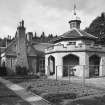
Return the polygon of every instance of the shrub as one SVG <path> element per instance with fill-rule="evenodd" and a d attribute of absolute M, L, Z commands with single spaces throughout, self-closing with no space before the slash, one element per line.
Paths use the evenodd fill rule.
<path fill-rule="evenodd" d="M 0 75 L 4 76 L 7 75 L 7 71 L 6 67 L 0 67 Z"/>
<path fill-rule="evenodd" d="M 43 76 L 45 76 L 45 73 L 41 72 L 39 72 L 36 74 L 40 77 Z"/>
<path fill-rule="evenodd" d="M 16 74 L 19 75 L 27 75 L 28 73 L 28 71 L 26 67 L 16 66 Z"/>
<path fill-rule="evenodd" d="M 43 98 L 44 98 L 49 101 L 53 103 L 58 103 L 62 101 L 64 99 L 75 99 L 76 98 L 76 94 L 74 93 L 60 93 L 56 94 L 48 94 L 43 96 Z"/>
<path fill-rule="evenodd" d="M 25 89 L 28 91 L 30 91 L 33 87 L 30 85 Z"/>
<path fill-rule="evenodd" d="M 32 92 L 38 95 L 41 95 L 43 91 L 39 90 L 37 90 L 33 89 Z"/>

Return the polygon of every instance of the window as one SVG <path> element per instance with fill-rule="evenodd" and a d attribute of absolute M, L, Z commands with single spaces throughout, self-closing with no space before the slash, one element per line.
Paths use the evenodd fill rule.
<path fill-rule="evenodd" d="M 74 22 L 72 25 L 72 27 L 75 27 L 76 26 Z"/>
<path fill-rule="evenodd" d="M 69 42 L 68 45 L 76 45 L 76 42 Z"/>
<path fill-rule="evenodd" d="M 45 60 L 44 59 L 40 59 L 39 66 L 39 71 L 44 73 L 45 71 Z"/>

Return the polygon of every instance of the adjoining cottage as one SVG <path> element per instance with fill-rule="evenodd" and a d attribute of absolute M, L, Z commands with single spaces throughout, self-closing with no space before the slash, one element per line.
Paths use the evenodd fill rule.
<path fill-rule="evenodd" d="M 95 42 L 97 39 L 98 38 L 86 32 L 81 30 L 80 27 L 81 22 L 80 18 L 79 18 L 74 10 L 73 18 L 69 21 L 70 27 L 70 31 L 67 32 L 60 36 L 54 40 L 53 39 L 54 45 L 46 49 L 45 62 L 45 72 L 47 76 L 51 76 L 66 77 L 69 75 L 83 77 L 84 74 L 86 78 L 87 77 L 100 76 L 105 76 L 105 46 L 100 45 L 96 45 Z"/>
<path fill-rule="evenodd" d="M 27 68 L 29 71 L 34 73 L 34 74 L 39 72 L 43 72 L 44 74 L 45 70 L 45 52 L 44 50 L 45 48 L 50 46 L 52 44 L 46 43 L 39 43 L 32 41 L 32 34 L 31 36 L 29 32 L 26 36 L 26 34 L 24 24 L 24 23 L 23 19 L 20 23 L 20 24 L 17 28 L 15 39 L 10 43 L 2 54 L 2 56 L 1 54 L 2 59 L 1 61 L 3 65 L 4 63 L 8 71 L 8 74 L 15 73 L 16 73 L 16 67 L 18 66 Z"/>

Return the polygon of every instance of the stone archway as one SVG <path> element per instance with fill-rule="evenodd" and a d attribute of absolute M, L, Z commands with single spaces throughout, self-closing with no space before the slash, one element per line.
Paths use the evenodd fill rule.
<path fill-rule="evenodd" d="M 64 56 L 63 59 L 63 76 L 68 76 L 69 74 L 69 70 L 71 73 L 70 73 L 73 77 L 75 74 L 74 72 L 77 70 L 73 68 L 76 68 L 77 65 L 79 65 L 79 57 L 75 55 L 71 54 L 68 55 Z"/>
<path fill-rule="evenodd" d="M 49 56 L 48 59 L 48 63 L 49 73 L 50 75 L 54 75 L 55 73 L 55 58 L 53 56 Z"/>
<path fill-rule="evenodd" d="M 100 57 L 97 55 L 93 55 L 89 57 L 89 76 L 92 77 L 99 76 L 99 72 L 100 64 Z"/>

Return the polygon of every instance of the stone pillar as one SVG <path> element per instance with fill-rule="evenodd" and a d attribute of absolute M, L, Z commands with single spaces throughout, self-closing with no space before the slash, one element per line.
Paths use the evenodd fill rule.
<path fill-rule="evenodd" d="M 100 67 L 99 72 L 99 76 L 105 76 L 105 56 L 102 56 L 100 62 Z"/>
<path fill-rule="evenodd" d="M 49 76 L 49 72 L 48 65 L 48 60 L 49 56 L 47 55 L 45 55 L 45 73 L 48 77 Z"/>
<path fill-rule="evenodd" d="M 83 77 L 83 74 L 85 78 L 88 77 L 89 77 L 89 57 L 87 53 L 85 52 L 83 52 L 80 57 L 80 67 L 82 71 L 81 73 L 81 77 Z"/>
<path fill-rule="evenodd" d="M 56 54 L 55 61 L 55 76 L 57 74 L 57 77 L 62 77 L 63 75 L 63 63 L 62 56 L 60 54 Z M 57 73 L 56 72 L 57 70 Z"/>

